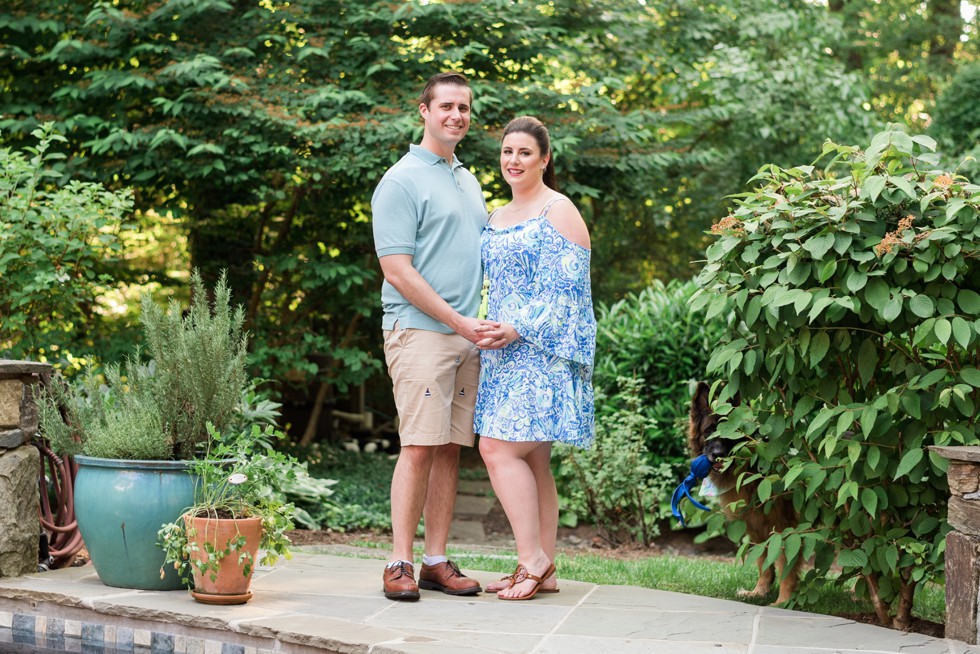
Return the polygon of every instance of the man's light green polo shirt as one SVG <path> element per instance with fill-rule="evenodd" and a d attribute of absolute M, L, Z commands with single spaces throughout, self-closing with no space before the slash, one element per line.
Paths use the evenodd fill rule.
<path fill-rule="evenodd" d="M 485 201 L 478 181 L 454 155 L 452 165 L 434 153 L 413 143 L 409 152 L 388 170 L 377 187 L 372 198 L 373 230 L 377 255 L 409 254 L 417 271 L 447 303 L 464 316 L 475 317 L 479 308 L 482 277 L 480 238 L 488 218 Z M 452 334 L 452 329 L 413 306 L 388 281 L 382 284 L 383 329 L 392 329 L 397 321 L 400 328 L 421 329 Z"/>

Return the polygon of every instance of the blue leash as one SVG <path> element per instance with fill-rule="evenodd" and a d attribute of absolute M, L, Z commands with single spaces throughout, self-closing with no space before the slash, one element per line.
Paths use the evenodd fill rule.
<path fill-rule="evenodd" d="M 686 526 L 683 515 L 679 506 L 684 497 L 690 500 L 693 505 L 699 509 L 706 511 L 710 510 L 709 508 L 700 503 L 691 496 L 691 489 L 710 473 L 713 466 L 706 455 L 701 455 L 692 460 L 691 465 L 691 472 L 674 491 L 671 502 L 671 510 L 673 515 L 680 520 L 681 526 Z"/>

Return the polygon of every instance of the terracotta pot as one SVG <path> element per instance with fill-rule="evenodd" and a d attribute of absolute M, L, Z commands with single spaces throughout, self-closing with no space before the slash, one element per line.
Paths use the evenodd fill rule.
<path fill-rule="evenodd" d="M 191 555 L 192 560 L 207 561 L 209 557 L 202 543 L 211 542 L 218 551 L 224 550 L 230 541 L 242 534 L 247 539 L 243 551 L 250 553 L 252 564 L 247 576 L 244 571 L 247 562 L 239 562 L 240 551 L 234 551 L 220 559 L 216 579 L 212 581 L 210 574 L 202 574 L 192 566 L 194 587 L 190 594 L 198 601 L 207 604 L 242 604 L 248 601 L 252 596 L 249 590 L 251 578 L 257 559 L 262 527 L 261 518 L 222 519 L 203 517 L 185 517 L 189 533 L 197 533 L 190 541 L 198 543 L 198 550 Z"/>

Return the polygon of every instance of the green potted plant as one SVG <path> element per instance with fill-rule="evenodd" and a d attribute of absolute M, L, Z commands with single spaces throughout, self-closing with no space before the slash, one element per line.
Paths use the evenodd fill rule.
<path fill-rule="evenodd" d="M 191 594 L 197 601 L 208 604 L 238 604 L 247 602 L 251 597 L 249 586 L 256 562 L 272 566 L 280 556 L 290 557 L 287 530 L 292 528 L 293 505 L 282 501 L 284 486 L 295 479 L 299 468 L 296 461 L 273 448 L 272 439 L 280 439 L 284 435 L 273 426 L 254 425 L 229 437 L 212 430 L 208 455 L 192 463 L 196 476 L 194 502 L 177 519 L 162 526 L 158 533 L 158 542 L 166 553 L 161 575 L 169 565 L 191 589 Z M 258 558 L 260 548 L 264 554 Z"/>
<path fill-rule="evenodd" d="M 117 587 L 171 591 L 182 587 L 178 574 L 158 574 L 165 556 L 155 540 L 160 525 L 174 520 L 194 499 L 193 460 L 209 452 L 211 435 L 225 433 L 241 424 L 240 404 L 249 380 L 245 370 L 247 337 L 243 330 L 244 317 L 241 308 L 233 309 L 224 275 L 216 285 L 212 304 L 198 272 L 191 277 L 192 300 L 188 309 L 173 301 L 165 312 L 147 294 L 142 297 L 141 318 L 145 335 L 145 350 L 136 349 L 123 365 L 107 365 L 103 379 L 89 372 L 79 384 L 54 383 L 38 401 L 40 429 L 57 453 L 73 457 L 79 469 L 74 488 L 74 505 L 79 528 L 94 566 L 104 584 Z"/>

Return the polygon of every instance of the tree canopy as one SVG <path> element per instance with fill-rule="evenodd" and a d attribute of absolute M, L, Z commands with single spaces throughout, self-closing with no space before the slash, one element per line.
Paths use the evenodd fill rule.
<path fill-rule="evenodd" d="M 371 242 L 369 198 L 383 171 L 421 136 L 416 97 L 425 79 L 443 68 L 464 71 L 474 88 L 474 127 L 457 151 L 479 177 L 492 201 L 507 196 L 496 168 L 499 128 L 517 114 L 534 113 L 551 128 L 561 187 L 580 205 L 593 233 L 596 296 L 611 301 L 658 278 L 690 277 L 704 252 L 704 232 L 758 165 L 795 161 L 828 138 L 850 143 L 869 134 L 884 121 L 932 105 L 934 94 L 961 61 L 975 56 L 974 25 L 953 18 L 948 0 L 921 5 L 907 1 L 834 0 L 827 6 L 771 0 L 726 0 L 708 4 L 677 0 L 485 0 L 480 2 L 308 0 L 302 4 L 269 0 L 116 0 L 91 4 L 46 0 L 8 0 L 0 17 L 0 137 L 14 146 L 30 145 L 32 130 L 49 121 L 67 138 L 65 159 L 54 164 L 62 179 L 97 181 L 112 189 L 131 188 L 143 229 L 173 219 L 188 243 L 189 260 L 122 264 L 113 273 L 118 281 L 163 280 L 197 267 L 210 285 L 225 269 L 236 300 L 245 304 L 257 373 L 291 382 L 299 393 L 343 391 L 377 371 L 379 271 Z M 905 44 L 896 42 L 903 24 L 927 30 Z M 892 74 L 897 60 L 915 63 L 913 77 Z"/>

